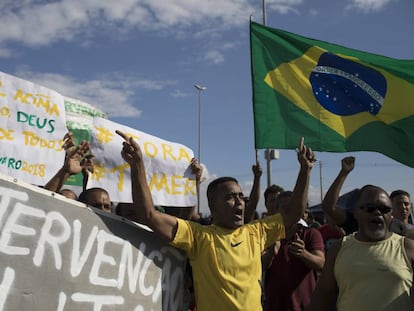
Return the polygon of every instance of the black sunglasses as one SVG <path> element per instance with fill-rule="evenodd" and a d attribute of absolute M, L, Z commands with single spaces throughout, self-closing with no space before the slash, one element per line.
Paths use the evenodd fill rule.
<path fill-rule="evenodd" d="M 371 203 L 367 203 L 367 204 L 360 206 L 359 209 L 363 210 L 366 212 L 371 213 L 375 211 L 376 210 L 380 211 L 381 214 L 385 214 L 390 212 L 393 209 L 389 206 L 379 204 Z"/>

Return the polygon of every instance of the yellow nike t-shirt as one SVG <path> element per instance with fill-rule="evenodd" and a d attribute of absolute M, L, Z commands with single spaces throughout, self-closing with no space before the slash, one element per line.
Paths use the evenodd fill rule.
<path fill-rule="evenodd" d="M 211 310 L 213 306 L 215 310 L 241 310 L 252 311 L 261 310 L 261 252 L 275 241 L 284 238 L 285 232 L 282 216 L 277 214 L 242 226 L 236 229 L 227 229 L 213 225 L 205 226 L 193 222 L 177 219 L 178 223 L 177 233 L 171 245 L 185 251 L 192 267 L 197 311 Z"/>

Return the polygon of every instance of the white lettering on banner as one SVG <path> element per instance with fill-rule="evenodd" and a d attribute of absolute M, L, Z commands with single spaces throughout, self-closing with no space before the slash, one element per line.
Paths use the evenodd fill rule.
<path fill-rule="evenodd" d="M 15 276 L 15 272 L 13 268 L 7 267 L 5 270 L 3 279 L 0 285 L 0 310 L 3 310 L 5 302 L 9 292 L 10 288 L 13 283 Z"/>
<path fill-rule="evenodd" d="M 139 281 L 139 286 L 141 291 L 144 295 L 148 295 L 148 296 L 154 293 L 154 288 L 155 287 L 151 286 L 146 287 L 145 284 L 145 280 L 146 274 L 152 262 L 155 257 L 158 257 L 161 262 L 162 260 L 162 255 L 161 253 L 157 251 L 152 251 L 148 256 L 148 260 L 145 260 L 142 271 L 145 273 L 140 274 Z"/>
<path fill-rule="evenodd" d="M 82 222 L 78 218 L 70 221 L 58 210 L 49 211 L 30 206 L 31 198 L 26 192 L 0 187 L 0 267 L 5 271 L 0 286 L 0 311 L 9 309 L 8 297 L 15 299 L 15 291 L 10 291 L 11 287 L 26 291 L 27 284 L 22 285 L 17 283 L 19 279 L 19 262 L 25 258 L 39 269 L 44 269 L 53 279 L 53 271 L 62 275 L 59 279 L 55 299 L 47 298 L 45 303 L 51 303 L 45 309 L 63 311 L 67 308 L 83 308 L 88 304 L 93 311 L 107 310 L 108 306 L 127 305 L 129 310 L 152 310 L 160 301 L 164 310 L 177 310 L 181 301 L 180 294 L 183 282 L 184 265 L 176 266 L 172 264 L 173 260 L 184 264 L 184 257 L 180 252 L 168 246 L 161 246 L 156 249 L 143 241 L 134 244 L 114 234 L 110 231 L 101 229 L 96 225 L 89 226 L 87 230 L 82 230 Z M 73 282 L 67 279 L 68 275 L 77 286 L 70 285 L 64 289 L 60 282 Z M 148 301 L 145 303 L 134 304 L 131 297 L 140 296 L 139 301 Z M 78 284 L 76 279 L 86 280 L 86 284 Z M 77 292 L 71 292 L 71 288 L 76 288 Z M 115 289 L 107 293 L 108 288 Z M 164 294 L 163 289 L 169 293 Z"/>
<path fill-rule="evenodd" d="M 122 245 L 124 241 L 121 239 L 113 235 L 111 235 L 101 230 L 98 234 L 97 240 L 98 242 L 97 249 L 97 253 L 91 270 L 89 279 L 91 284 L 110 287 L 117 287 L 117 279 L 110 279 L 104 278 L 99 276 L 99 271 L 102 264 L 105 263 L 115 267 L 116 263 L 114 257 L 106 255 L 104 252 L 105 244 L 109 242 L 112 242 L 116 244 Z"/>
<path fill-rule="evenodd" d="M 93 303 L 93 311 L 100 311 L 104 305 L 122 305 L 124 302 L 124 298 L 120 296 L 106 295 L 96 295 L 80 293 L 74 293 L 72 296 L 72 300 L 78 302 L 84 302 Z"/>
<path fill-rule="evenodd" d="M 73 246 L 71 260 L 71 270 L 70 270 L 72 277 L 76 277 L 81 273 L 82 269 L 86 262 L 92 250 L 93 244 L 95 240 L 98 233 L 98 227 L 96 226 L 93 227 L 91 232 L 88 237 L 88 238 L 84 249 L 80 257 L 80 241 L 81 223 L 79 220 L 75 220 L 73 224 L 74 228 L 73 241 Z"/>
<path fill-rule="evenodd" d="M 143 259 L 143 255 L 145 251 L 145 243 L 140 243 L 138 255 L 135 266 L 133 266 L 133 258 L 132 245 L 129 243 L 125 243 L 122 251 L 119 270 L 118 277 L 118 289 L 121 289 L 123 287 L 124 283 L 126 268 L 128 268 L 129 285 L 129 289 L 131 293 L 135 293 L 139 272 L 140 272 L 139 268 Z"/>
<path fill-rule="evenodd" d="M 30 253 L 30 249 L 26 247 L 21 247 L 9 245 L 9 243 L 13 235 L 13 233 L 25 236 L 34 236 L 37 232 L 32 228 L 17 224 L 19 217 L 24 215 L 44 218 L 46 213 L 42 210 L 31 207 L 18 202 L 15 206 L 12 212 L 6 222 L 2 231 L 0 239 L 0 252 L 10 255 L 27 255 Z"/>
<path fill-rule="evenodd" d="M 63 311 L 64 309 L 64 307 L 66 303 L 67 297 L 65 293 L 64 292 L 60 292 L 59 294 L 59 298 L 58 303 L 57 311 Z"/>
<path fill-rule="evenodd" d="M 55 260 L 55 266 L 57 270 L 60 270 L 62 266 L 62 257 L 59 245 L 64 243 L 69 239 L 71 230 L 70 226 L 66 219 L 60 214 L 56 212 L 49 212 L 46 216 L 46 220 L 42 229 L 41 233 L 35 253 L 33 258 L 33 262 L 35 266 L 39 266 L 42 262 L 45 251 L 45 244 L 48 242 L 51 247 L 52 248 Z M 55 219 L 61 226 L 63 230 L 60 236 L 54 236 L 51 234 L 52 224 Z"/>

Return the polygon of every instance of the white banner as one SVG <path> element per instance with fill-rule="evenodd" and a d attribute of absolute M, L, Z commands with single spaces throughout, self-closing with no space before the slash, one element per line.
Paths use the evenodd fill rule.
<path fill-rule="evenodd" d="M 42 185 L 54 175 L 63 163 L 64 155 L 61 149 L 61 141 L 66 131 L 64 100 L 63 96 L 54 91 L 21 79 L 0 72 L 0 172 L 33 184 Z"/>
<path fill-rule="evenodd" d="M 180 144 L 170 142 L 102 118 L 94 118 L 93 125 L 91 148 L 94 155 L 95 171 L 88 184 L 88 188 L 99 187 L 106 189 L 110 193 L 111 201 L 132 202 L 129 164 L 122 159 L 121 152 L 123 139 L 114 132 L 119 130 L 134 138 L 140 146 L 144 156 L 147 178 L 155 205 L 176 206 L 195 206 L 197 202 L 195 176 L 190 172 L 189 164 L 193 156 L 192 150 Z"/>
<path fill-rule="evenodd" d="M 189 164 L 193 155 L 192 150 L 180 144 L 170 142 L 105 119 L 105 114 L 87 104 L 73 99 L 67 100 L 68 118 L 66 118 L 64 97 L 56 92 L 35 84 L 0 72 L 0 173 L 37 185 L 45 185 L 49 180 L 63 165 L 65 153 L 61 148 L 63 137 L 68 130 L 65 124 L 70 123 L 71 130 L 79 129 L 84 135 L 78 139 L 91 141 L 91 152 L 95 155 L 95 171 L 89 180 L 88 187 L 101 187 L 108 191 L 113 202 L 132 202 L 129 165 L 121 158 L 122 140 L 114 131 L 120 130 L 135 138 L 143 150 L 148 181 L 155 204 L 169 206 L 195 206 L 197 201 L 195 181 L 195 176 L 190 173 Z M 81 186 L 81 182 L 72 184 Z"/>

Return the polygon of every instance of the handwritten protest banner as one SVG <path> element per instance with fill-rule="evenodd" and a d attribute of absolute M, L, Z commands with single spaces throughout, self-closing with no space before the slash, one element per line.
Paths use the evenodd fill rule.
<path fill-rule="evenodd" d="M 0 72 L 0 172 L 23 180 L 30 183 L 41 185 L 55 174 L 63 160 L 64 154 L 61 150 L 61 140 L 66 131 L 64 101 L 63 96 L 54 91 L 27 81 Z"/>
<path fill-rule="evenodd" d="M 18 311 L 25 310 L 42 311 L 46 310 L 67 311 L 83 311 L 127 310 L 136 311 L 181 310 L 183 293 L 184 271 L 186 259 L 183 253 L 169 246 L 148 230 L 134 223 L 126 221 L 114 215 L 85 207 L 80 203 L 36 187 L 20 182 L 15 182 L 9 177 L 0 176 L 0 311 Z"/>
<path fill-rule="evenodd" d="M 61 148 L 63 136 L 69 131 L 73 132 L 76 143 L 85 140 L 91 142 L 96 164 L 95 173 L 91 176 L 88 187 L 102 187 L 108 191 L 112 201 L 123 202 L 131 202 L 130 179 L 128 166 L 120 155 L 122 140 L 114 134 L 116 129 L 124 131 L 135 137 L 144 151 L 148 180 L 155 205 L 176 206 L 195 206 L 197 199 L 196 195 L 195 178 L 189 171 L 188 166 L 193 155 L 192 150 L 180 144 L 166 141 L 156 137 L 108 120 L 106 114 L 95 107 L 76 99 L 65 97 L 54 91 L 27 81 L 0 72 L 0 172 L 32 184 L 45 185 L 63 164 L 65 153 Z M 81 192 L 82 174 L 69 177 L 67 184 L 77 186 L 77 193 Z"/>
<path fill-rule="evenodd" d="M 144 156 L 144 164 L 146 168 L 147 179 L 155 205 L 176 206 L 195 206 L 197 202 L 195 176 L 190 172 L 189 164 L 193 156 L 192 150 L 178 143 L 173 143 L 102 118 L 94 118 L 91 147 L 94 154 L 95 171 L 90 180 L 87 187 L 99 187 L 109 190 L 112 201 L 127 202 L 132 202 L 129 165 L 121 158 L 121 152 L 123 139 L 114 132 L 119 130 L 134 138 L 140 146 Z"/>

